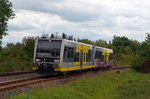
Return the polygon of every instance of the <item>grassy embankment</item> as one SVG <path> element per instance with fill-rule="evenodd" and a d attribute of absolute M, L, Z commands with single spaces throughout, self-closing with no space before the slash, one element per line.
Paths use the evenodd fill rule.
<path fill-rule="evenodd" d="M 150 99 L 150 74 L 146 74 L 138 73 L 133 70 L 129 70 L 129 71 L 122 72 L 118 74 L 116 73 L 112 73 L 102 74 L 101 76 L 93 77 L 88 78 L 75 81 L 69 84 L 59 87 L 50 88 L 40 89 L 34 89 L 32 90 L 30 98 L 33 99 Z M 15 96 L 14 95 L 13 99 L 27 99 L 27 93 L 26 93 Z"/>

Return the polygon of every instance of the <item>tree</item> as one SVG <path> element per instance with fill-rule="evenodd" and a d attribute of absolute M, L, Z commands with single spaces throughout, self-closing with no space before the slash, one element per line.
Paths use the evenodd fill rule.
<path fill-rule="evenodd" d="M 104 40 L 98 39 L 100 40 L 96 40 L 95 45 L 98 46 L 103 47 L 107 47 L 107 42 Z"/>
<path fill-rule="evenodd" d="M 67 34 L 63 33 L 62 34 L 62 39 L 67 39 Z"/>
<path fill-rule="evenodd" d="M 57 31 L 55 34 L 55 38 L 59 38 L 58 33 Z"/>
<path fill-rule="evenodd" d="M 147 36 L 145 40 L 148 45 L 150 45 L 150 33 L 147 32 L 146 34 Z"/>
<path fill-rule="evenodd" d="M 73 40 L 73 35 L 69 35 L 68 38 L 68 40 Z"/>
<path fill-rule="evenodd" d="M 74 39 L 75 43 L 77 41 L 75 37 Z"/>
<path fill-rule="evenodd" d="M 54 38 L 54 34 L 52 33 L 50 37 L 50 38 Z"/>
<path fill-rule="evenodd" d="M 131 45 L 130 40 L 126 37 L 125 36 L 121 37 L 114 35 L 114 37 L 112 41 L 113 46 L 117 47 L 120 46 L 125 46 L 123 47 L 130 46 Z"/>
<path fill-rule="evenodd" d="M 10 51 L 15 48 L 15 45 L 12 43 L 7 43 L 7 44 L 6 48 Z"/>
<path fill-rule="evenodd" d="M 135 40 L 130 40 L 130 47 L 132 51 L 134 54 L 138 54 L 138 50 L 139 50 L 141 45 L 139 41 Z"/>
<path fill-rule="evenodd" d="M 82 39 L 77 42 L 80 42 L 88 44 L 93 45 L 93 42 L 90 40 L 86 39 Z"/>
<path fill-rule="evenodd" d="M 81 41 L 79 40 L 81 39 L 77 38 L 77 42 Z"/>
<path fill-rule="evenodd" d="M 0 50 L 1 52 L 2 48 L 0 45 Z"/>
<path fill-rule="evenodd" d="M 33 58 L 34 46 L 36 37 L 28 37 L 26 40 L 26 45 L 25 43 L 24 49 L 27 55 L 28 55 L 28 59 L 31 60 Z"/>
<path fill-rule="evenodd" d="M 41 36 L 43 38 L 48 38 L 50 36 L 48 34 L 43 32 Z"/>
<path fill-rule="evenodd" d="M 7 32 L 7 26 L 8 28 L 7 23 L 8 25 L 8 20 L 14 18 L 15 15 L 13 10 L 12 9 L 12 3 L 10 1 L 6 0 L 0 0 L 0 46 L 1 44 L 1 39 L 4 38 L 2 37 L 7 35 L 6 30 Z"/>

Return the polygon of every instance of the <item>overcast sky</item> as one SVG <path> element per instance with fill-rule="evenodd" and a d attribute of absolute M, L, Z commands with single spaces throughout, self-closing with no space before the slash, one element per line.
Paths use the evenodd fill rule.
<path fill-rule="evenodd" d="M 40 35 L 44 32 L 49 34 L 58 32 L 60 34 L 64 32 L 65 33 L 69 35 L 71 34 L 78 38 L 87 38 L 91 40 L 93 40 L 102 39 L 107 41 L 112 40 L 113 36 L 113 35 L 124 36 L 141 41 L 145 40 L 145 32 L 150 32 L 150 1 L 148 0 L 10 0 L 13 4 L 13 8 L 16 14 L 15 18 L 10 20 L 9 23 L 8 27 L 9 31 L 8 30 L 9 35 L 3 38 L 3 46 L 4 46 L 8 43 L 6 42 L 11 42 L 15 43 L 17 42 L 21 42 L 23 37 L 26 36 L 35 36 Z"/>

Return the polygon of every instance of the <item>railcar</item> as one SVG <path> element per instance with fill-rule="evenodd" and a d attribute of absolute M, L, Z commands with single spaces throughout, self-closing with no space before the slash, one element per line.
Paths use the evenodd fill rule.
<path fill-rule="evenodd" d="M 94 62 L 95 68 L 102 69 L 108 69 L 106 68 L 110 69 L 108 68 L 112 67 L 113 63 L 113 50 L 111 49 L 109 49 L 101 47 L 95 46 L 94 49 Z"/>
<path fill-rule="evenodd" d="M 35 42 L 34 54 L 33 65 L 33 70 L 38 71 L 58 72 L 60 72 L 76 71 L 95 68 L 99 69 L 102 68 L 110 68 L 112 65 L 113 57 L 112 59 L 113 51 L 113 50 L 105 48 L 95 46 L 78 42 L 76 42 L 64 39 L 53 39 L 37 38 Z"/>

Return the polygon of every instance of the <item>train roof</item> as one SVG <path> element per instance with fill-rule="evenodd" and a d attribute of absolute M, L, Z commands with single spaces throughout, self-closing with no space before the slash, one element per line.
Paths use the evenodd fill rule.
<path fill-rule="evenodd" d="M 77 42 L 70 40 L 57 38 L 50 38 L 52 39 L 44 38 L 39 38 L 37 39 L 46 40 L 63 40 L 69 42 L 80 44 L 87 45 L 87 46 L 91 46 L 91 47 L 95 45 L 93 45 L 87 44 L 79 42 Z M 113 50 L 111 49 L 106 48 L 97 46 L 94 47 L 98 48 L 108 50 L 111 52 L 109 53 L 113 53 Z"/>
<path fill-rule="evenodd" d="M 75 43 L 84 45 L 91 46 L 92 48 L 93 45 L 88 44 L 80 42 L 73 41 L 65 39 L 62 39 L 65 41 Z"/>
<path fill-rule="evenodd" d="M 95 46 L 96 48 L 108 50 L 110 53 L 113 53 L 113 50 L 108 48 L 101 47 L 97 46 Z"/>
<path fill-rule="evenodd" d="M 87 45 L 87 46 L 91 46 L 92 48 L 93 45 L 83 43 L 70 40 L 57 38 L 53 38 L 49 39 L 45 38 L 39 38 L 37 39 L 44 40 L 63 40 L 69 42 L 80 44 Z"/>

